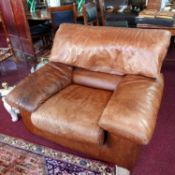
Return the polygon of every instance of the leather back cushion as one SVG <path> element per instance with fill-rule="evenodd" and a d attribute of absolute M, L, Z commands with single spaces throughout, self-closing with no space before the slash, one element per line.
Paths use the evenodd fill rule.
<path fill-rule="evenodd" d="M 74 83 L 90 87 L 101 89 L 113 91 L 116 89 L 119 83 L 122 79 L 125 76 L 122 76 L 110 74 L 103 73 L 91 71 L 85 70 L 86 69 L 75 68 L 73 72 L 73 81 Z"/>
<path fill-rule="evenodd" d="M 114 74 L 139 74 L 155 78 L 159 75 L 162 63 L 166 54 L 169 44 L 171 35 L 170 32 L 161 30 L 136 29 L 107 27 L 101 27 L 87 26 L 72 24 L 62 24 L 55 36 L 54 43 L 52 48 L 50 60 L 78 67 L 84 68 L 89 70 L 102 72 Z"/>

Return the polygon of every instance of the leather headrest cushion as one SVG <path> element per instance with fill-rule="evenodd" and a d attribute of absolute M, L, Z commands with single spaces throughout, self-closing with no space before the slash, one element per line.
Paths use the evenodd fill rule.
<path fill-rule="evenodd" d="M 72 24 L 62 24 L 57 32 L 55 37 L 50 59 L 52 61 L 60 62 L 66 64 L 87 69 L 90 70 L 114 74 L 140 74 L 146 76 L 155 78 L 159 75 L 163 60 L 166 54 L 170 41 L 171 33 L 163 30 L 143 29 L 115 28 L 113 27 L 100 27 L 88 26 Z"/>

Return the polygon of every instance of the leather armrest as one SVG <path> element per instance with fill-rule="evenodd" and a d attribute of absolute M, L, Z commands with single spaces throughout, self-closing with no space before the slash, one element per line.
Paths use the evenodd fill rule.
<path fill-rule="evenodd" d="M 116 135 L 119 135 L 136 142 L 142 144 L 147 144 L 151 138 L 153 134 L 156 122 L 158 112 L 161 100 L 164 83 L 163 80 L 163 76 L 161 75 L 156 79 L 147 78 L 142 76 L 129 75 L 124 77 L 118 86 L 117 90 L 113 94 L 102 115 L 99 121 L 99 125 L 104 129 Z"/>
<path fill-rule="evenodd" d="M 71 83 L 72 79 L 72 68 L 68 66 L 62 64 L 56 63 L 48 63 L 48 64 L 41 68 L 37 71 L 32 74 L 31 74 L 19 83 L 6 97 L 6 101 L 12 106 L 18 109 L 24 109 L 28 111 L 28 112 L 32 112 L 38 108 L 42 103 L 55 93 L 64 88 Z"/>

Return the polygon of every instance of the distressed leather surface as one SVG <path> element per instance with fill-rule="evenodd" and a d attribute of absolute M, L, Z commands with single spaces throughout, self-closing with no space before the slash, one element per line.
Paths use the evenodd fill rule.
<path fill-rule="evenodd" d="M 128 75 L 122 80 L 117 89 L 113 94 L 101 117 L 99 121 L 99 126 L 111 133 L 122 136 L 138 143 L 143 144 L 147 144 L 151 138 L 156 124 L 157 115 L 159 108 L 161 100 L 164 82 L 163 84 L 163 78 L 161 74 L 157 80 L 148 78 L 141 76 Z"/>
<path fill-rule="evenodd" d="M 90 87 L 97 88 L 101 89 L 110 90 L 112 91 L 116 89 L 119 83 L 122 79 L 125 76 L 121 76 L 112 74 L 108 74 L 99 72 L 89 71 L 84 69 L 76 68 L 73 72 L 73 81 L 74 83 Z"/>
<path fill-rule="evenodd" d="M 99 27 L 70 24 L 62 24 L 56 34 L 52 48 L 50 60 L 52 61 L 59 62 L 78 67 L 84 68 L 89 70 L 115 74 L 138 74 L 156 78 L 158 76 L 169 45 L 171 35 L 172 34 L 168 31 L 149 29 L 135 29 L 108 27 Z"/>
<path fill-rule="evenodd" d="M 65 138 L 73 139 L 77 141 L 88 143 L 101 144 L 104 142 L 104 131 L 98 125 L 98 121 L 111 95 L 110 91 L 95 89 L 73 84 L 67 87 L 47 100 L 43 105 L 39 107 L 36 111 L 32 113 L 31 118 L 33 125 L 42 130 L 47 130 L 47 132 L 61 136 Z"/>
<path fill-rule="evenodd" d="M 62 89 L 71 83 L 72 79 L 72 68 L 68 66 L 62 64 L 56 63 L 49 63 L 37 71 L 35 73 L 31 74 L 19 83 L 6 98 L 7 102 L 18 109 L 24 108 L 26 110 L 30 112 L 33 112 L 37 108 L 46 100 L 55 93 Z"/>
<path fill-rule="evenodd" d="M 48 132 L 46 128 L 41 129 L 34 125 L 31 120 L 31 114 L 25 111 L 21 111 L 22 116 L 24 124 L 25 124 L 26 128 L 34 134 L 38 135 L 59 144 L 60 145 L 64 146 L 64 151 L 66 147 L 72 149 L 67 152 L 76 153 L 78 152 L 73 152 L 73 150 L 76 151 L 83 153 L 93 158 L 109 162 L 113 164 L 131 169 L 135 164 L 136 159 L 140 149 L 140 145 L 139 145 L 134 142 L 119 136 L 113 135 L 115 134 L 108 133 L 103 145 L 78 141 L 73 138 L 68 138 L 63 135 L 61 136 L 55 133 L 55 134 Z"/>
<path fill-rule="evenodd" d="M 164 31 L 115 28 L 80 26 L 64 24 L 60 28 L 56 35 L 52 52 L 51 59 L 59 63 L 49 64 L 39 70 L 25 79 L 7 96 L 6 100 L 13 106 L 19 108 L 25 124 L 28 129 L 34 133 L 67 147 L 87 154 L 96 158 L 121 165 L 129 168 L 133 167 L 139 149 L 139 145 L 148 143 L 152 136 L 155 127 L 157 115 L 161 99 L 163 87 L 163 79 L 160 75 L 160 68 L 168 47 L 170 37 L 170 33 Z M 125 74 L 141 74 L 149 77 L 135 75 L 122 75 Z M 87 69 L 82 71 L 76 67 Z M 73 71 L 70 66 L 75 66 Z M 96 73 L 88 71 L 98 71 Z M 119 74 L 124 76 L 116 76 Z"/>

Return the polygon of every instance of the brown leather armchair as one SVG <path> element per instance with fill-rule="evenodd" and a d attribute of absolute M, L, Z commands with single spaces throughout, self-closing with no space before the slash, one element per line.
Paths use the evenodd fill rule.
<path fill-rule="evenodd" d="M 163 77 L 160 73 L 161 66 L 168 48 L 171 34 L 167 31 L 131 29 L 104 27 L 85 26 L 72 24 L 62 24 L 56 34 L 49 63 L 35 73 L 30 75 L 18 84 L 14 90 L 7 96 L 6 100 L 13 106 L 20 109 L 25 126 L 33 133 L 46 138 L 64 146 L 89 155 L 95 158 L 113 163 L 132 169 L 141 145 L 149 143 L 155 129 L 157 115 L 161 100 L 164 82 Z"/>

